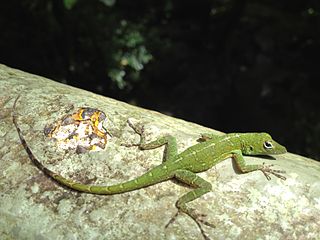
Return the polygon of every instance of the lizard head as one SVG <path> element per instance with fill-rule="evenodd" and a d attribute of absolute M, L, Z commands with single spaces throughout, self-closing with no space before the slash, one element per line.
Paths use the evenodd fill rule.
<path fill-rule="evenodd" d="M 242 139 L 241 143 L 242 149 L 241 149 L 243 154 L 248 155 L 267 155 L 282 154 L 287 152 L 286 148 L 278 143 L 274 140 L 272 138 L 268 133 L 245 133 L 243 138 Z"/>

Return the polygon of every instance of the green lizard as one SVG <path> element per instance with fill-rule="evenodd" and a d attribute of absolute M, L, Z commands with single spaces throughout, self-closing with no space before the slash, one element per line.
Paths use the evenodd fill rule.
<path fill-rule="evenodd" d="M 265 133 L 232 133 L 219 136 L 208 134 L 202 136 L 203 142 L 197 144 L 190 147 L 181 153 L 177 153 L 177 148 L 176 139 L 169 135 L 152 142 L 146 143 L 142 128 L 135 127 L 129 120 L 128 122 L 135 132 L 140 135 L 140 142 L 137 144 L 132 144 L 143 150 L 156 148 L 165 145 L 164 162 L 138 177 L 129 181 L 109 186 L 86 185 L 63 177 L 45 167 L 34 155 L 25 140 L 18 125 L 15 110 L 18 97 L 15 101 L 13 108 L 13 122 L 17 130 L 20 140 L 28 155 L 34 164 L 47 175 L 61 184 L 77 191 L 95 194 L 102 194 L 109 195 L 127 192 L 139 189 L 171 179 L 176 179 L 194 188 L 194 189 L 184 195 L 177 200 L 176 205 L 178 212 L 168 223 L 166 227 L 173 222 L 179 212 L 185 213 L 191 217 L 198 226 L 204 238 L 210 239 L 205 233 L 200 223 L 213 227 L 215 226 L 207 222 L 202 219 L 204 215 L 197 214 L 194 210 L 188 207 L 187 203 L 192 201 L 211 191 L 212 187 L 211 184 L 196 174 L 207 170 L 222 161 L 230 157 L 234 159 L 237 166 L 242 173 L 246 173 L 258 170 L 262 171 L 270 181 L 270 173 L 282 179 L 286 178 L 279 174 L 285 171 L 275 170 L 266 165 L 247 165 L 243 155 L 269 155 L 286 153 L 286 148 L 273 140 L 269 134 Z"/>

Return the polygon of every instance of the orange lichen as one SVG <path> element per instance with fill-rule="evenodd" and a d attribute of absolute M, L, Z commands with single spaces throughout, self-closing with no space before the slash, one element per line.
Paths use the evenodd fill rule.
<path fill-rule="evenodd" d="M 76 153 L 83 153 L 89 151 L 98 151 L 104 149 L 107 142 L 107 130 L 103 127 L 103 123 L 106 119 L 106 115 L 101 111 L 97 109 L 91 108 L 80 108 L 77 112 L 64 116 L 53 124 L 46 127 L 44 130 L 45 135 L 56 140 L 58 146 L 63 149 L 76 149 Z"/>

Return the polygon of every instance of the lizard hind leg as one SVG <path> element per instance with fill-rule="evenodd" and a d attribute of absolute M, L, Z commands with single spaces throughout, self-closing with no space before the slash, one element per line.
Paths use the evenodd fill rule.
<path fill-rule="evenodd" d="M 144 141 L 140 143 L 139 148 L 142 150 L 154 149 L 162 146 L 165 145 L 165 147 L 163 155 L 163 162 L 174 160 L 174 157 L 176 157 L 178 153 L 177 152 L 177 147 L 176 140 L 173 136 L 169 135 L 168 135 L 161 137 L 154 141 L 147 143 Z"/>
<path fill-rule="evenodd" d="M 195 187 L 195 189 L 187 193 L 178 199 L 176 203 L 176 207 L 178 208 L 178 211 L 167 224 L 166 228 L 172 223 L 173 223 L 180 212 L 184 213 L 191 217 L 197 225 L 204 239 L 209 240 L 210 238 L 206 234 L 204 230 L 201 225 L 202 224 L 212 227 L 216 227 L 214 225 L 208 222 L 203 219 L 206 215 L 202 214 L 197 214 L 194 209 L 191 208 L 186 205 L 187 203 L 192 201 L 211 191 L 212 187 L 211 184 L 192 172 L 187 170 L 177 170 L 175 174 L 175 178 L 184 183 L 190 186 Z"/>
<path fill-rule="evenodd" d="M 128 120 L 128 123 L 131 128 L 139 135 L 140 135 L 140 142 L 134 146 L 140 146 L 138 147 L 142 150 L 148 150 L 158 148 L 164 145 L 165 145 L 165 148 L 163 158 L 163 162 L 173 160 L 176 155 L 178 154 L 177 147 L 176 139 L 173 136 L 169 135 L 164 136 L 150 142 L 146 142 L 144 131 L 144 127 L 139 128 L 132 123 Z"/>

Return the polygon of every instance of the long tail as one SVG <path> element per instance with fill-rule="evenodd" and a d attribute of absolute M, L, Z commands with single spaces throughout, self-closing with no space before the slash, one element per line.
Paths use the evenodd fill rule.
<path fill-rule="evenodd" d="M 14 102 L 12 119 L 19 136 L 21 142 L 29 157 L 34 164 L 42 171 L 47 175 L 62 185 L 75 190 L 88 193 L 106 195 L 116 194 L 136 190 L 148 186 L 155 184 L 155 183 L 163 181 L 162 177 L 158 175 L 158 178 L 150 178 L 150 171 L 144 174 L 139 177 L 129 181 L 122 183 L 109 186 L 88 185 L 73 181 L 73 180 L 65 178 L 50 170 L 43 165 L 35 156 L 28 145 L 23 136 L 21 130 L 18 125 L 15 111 L 17 102 L 20 96 L 18 96 Z M 153 172 L 157 171 L 157 167 L 151 170 Z"/>

